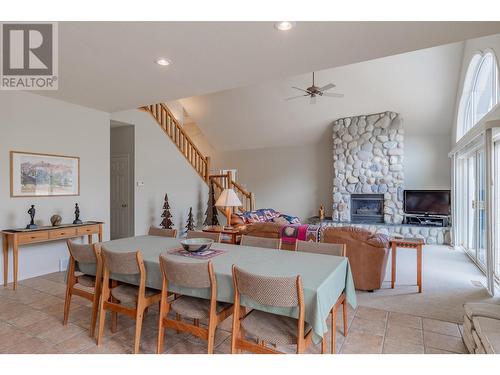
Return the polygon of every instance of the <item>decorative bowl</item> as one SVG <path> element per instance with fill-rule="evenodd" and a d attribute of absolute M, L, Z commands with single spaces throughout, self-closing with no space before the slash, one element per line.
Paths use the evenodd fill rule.
<path fill-rule="evenodd" d="M 191 252 L 200 252 L 206 250 L 210 248 L 214 241 L 212 239 L 202 238 L 194 238 L 190 239 L 185 239 L 180 241 L 182 246 L 184 250 Z"/>

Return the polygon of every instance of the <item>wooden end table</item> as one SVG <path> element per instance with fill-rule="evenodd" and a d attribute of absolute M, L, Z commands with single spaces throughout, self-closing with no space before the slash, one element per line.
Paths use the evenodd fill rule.
<path fill-rule="evenodd" d="M 241 233 L 236 229 L 232 228 L 232 229 L 225 228 L 222 226 L 209 226 L 202 229 L 203 232 L 218 233 L 228 235 L 232 238 L 228 241 L 228 240 L 221 241 L 221 242 L 233 244 L 237 244 L 238 242 L 238 237 Z"/>
<path fill-rule="evenodd" d="M 395 238 L 390 240 L 391 249 L 392 253 L 391 276 L 391 287 L 393 290 L 395 286 L 396 274 L 396 263 L 397 247 L 406 248 L 411 248 L 416 249 L 417 253 L 417 278 L 418 292 L 421 293 L 422 291 L 422 247 L 425 243 L 423 239 L 407 238 L 397 239 Z"/>

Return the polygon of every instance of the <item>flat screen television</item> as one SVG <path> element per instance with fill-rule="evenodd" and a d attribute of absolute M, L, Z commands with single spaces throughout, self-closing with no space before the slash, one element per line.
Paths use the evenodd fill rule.
<path fill-rule="evenodd" d="M 451 194 L 450 190 L 404 190 L 404 209 L 405 213 L 410 214 L 435 215 L 450 215 L 451 211 Z"/>

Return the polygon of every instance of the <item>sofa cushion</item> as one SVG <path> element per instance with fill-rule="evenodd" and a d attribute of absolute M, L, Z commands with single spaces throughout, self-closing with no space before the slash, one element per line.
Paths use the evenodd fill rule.
<path fill-rule="evenodd" d="M 464 326 L 463 339 L 463 340 L 467 349 L 468 349 L 469 353 L 475 353 L 477 346 L 473 338 L 472 330 L 466 330 Z"/>
<path fill-rule="evenodd" d="M 464 304 L 465 314 L 469 319 L 473 319 L 473 317 L 478 316 L 495 319 L 500 320 L 500 305 L 491 303 L 488 303 L 473 302 Z"/>
<path fill-rule="evenodd" d="M 474 328 L 473 332 L 473 336 L 477 344 L 477 342 L 474 333 L 478 332 L 477 333 L 478 338 L 484 349 L 486 353 L 491 354 L 500 353 L 500 320 L 494 319 L 479 316 L 473 317 L 473 324 Z"/>

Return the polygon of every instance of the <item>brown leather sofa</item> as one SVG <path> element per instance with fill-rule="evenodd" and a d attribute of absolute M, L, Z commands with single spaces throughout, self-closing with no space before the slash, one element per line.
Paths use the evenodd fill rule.
<path fill-rule="evenodd" d="M 241 234 L 258 237 L 273 238 L 281 238 L 281 229 L 283 226 L 283 224 L 271 222 L 257 222 L 259 223 L 245 224 L 247 225 L 241 224 L 238 228 Z M 295 250 L 295 246 L 284 243 L 283 242 L 280 249 L 287 250 Z"/>
<path fill-rule="evenodd" d="M 321 237 L 321 242 L 332 243 L 341 243 L 346 244 L 347 255 L 352 271 L 355 287 L 356 289 L 363 290 L 372 291 L 376 289 L 380 289 L 385 276 L 386 269 L 389 252 L 389 238 L 383 234 L 375 234 L 365 229 L 354 227 L 327 227 L 322 230 Z"/>

